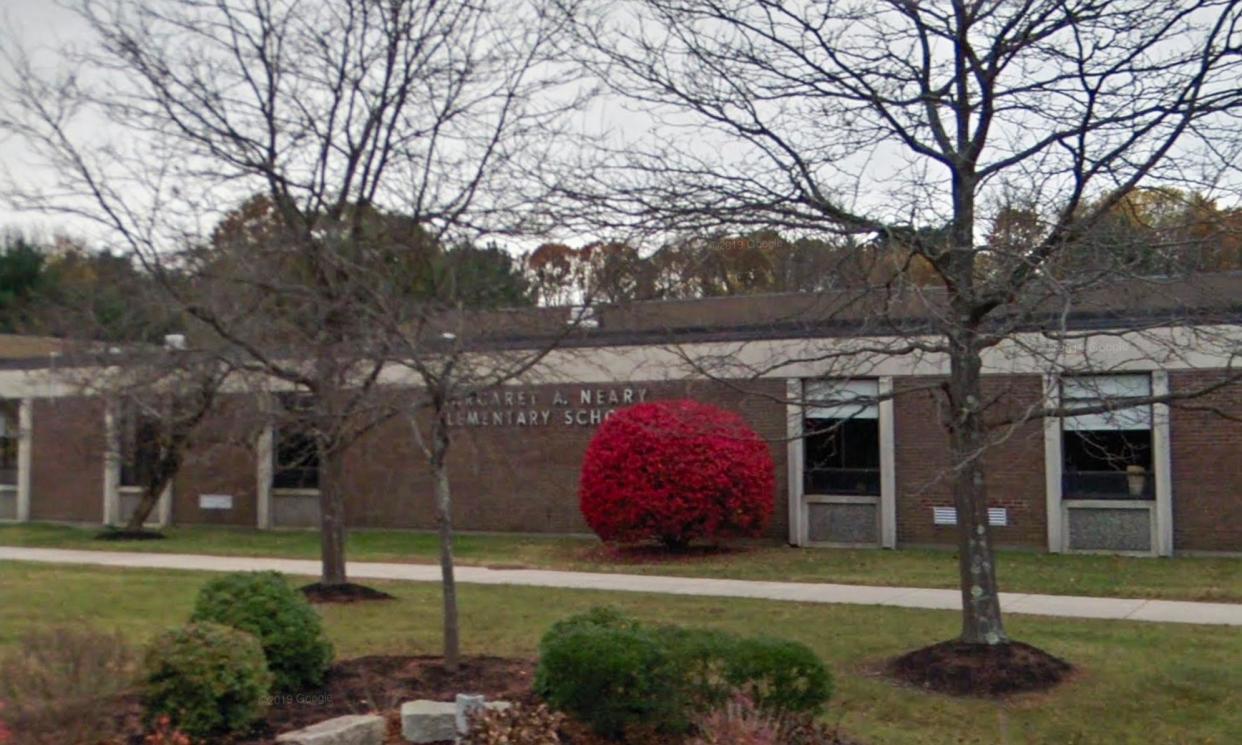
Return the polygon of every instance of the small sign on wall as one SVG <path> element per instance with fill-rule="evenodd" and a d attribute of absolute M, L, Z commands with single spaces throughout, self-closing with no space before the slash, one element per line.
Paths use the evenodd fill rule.
<path fill-rule="evenodd" d="M 200 494 L 199 503 L 200 509 L 207 510 L 229 510 L 233 508 L 233 496 L 228 494 Z"/>

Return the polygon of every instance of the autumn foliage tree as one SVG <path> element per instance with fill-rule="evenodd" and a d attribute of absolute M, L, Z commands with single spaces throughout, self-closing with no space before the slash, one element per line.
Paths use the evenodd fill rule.
<path fill-rule="evenodd" d="M 773 514 L 774 466 L 766 445 L 739 415 L 689 399 L 642 404 L 618 411 L 600 426 L 585 455 L 580 488 L 581 511 L 590 527 L 605 541 L 634 542 L 656 540 L 671 548 L 684 548 L 693 540 L 761 535 Z"/>

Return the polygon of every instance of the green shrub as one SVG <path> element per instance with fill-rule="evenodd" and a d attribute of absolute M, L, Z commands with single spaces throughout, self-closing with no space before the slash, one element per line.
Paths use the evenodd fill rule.
<path fill-rule="evenodd" d="M 694 710 L 692 717 L 721 705 L 728 700 L 732 691 L 726 677 L 726 660 L 737 637 L 726 633 L 698 628 L 687 628 L 668 625 L 661 625 L 652 629 L 662 647 L 671 658 L 671 663 L 678 673 L 682 700 Z"/>
<path fill-rule="evenodd" d="M 691 722 L 720 707 L 739 694 L 754 702 L 756 708 L 773 716 L 819 712 L 832 693 L 832 676 L 812 650 L 800 643 L 763 637 L 743 638 L 717 631 L 669 626 L 647 627 L 610 609 L 595 609 L 556 623 L 542 639 L 540 661 L 535 680 L 536 690 L 550 705 L 575 715 L 606 737 L 618 737 L 629 727 L 642 723 L 663 732 L 686 732 Z"/>
<path fill-rule="evenodd" d="M 261 644 L 274 680 L 275 689 L 281 691 L 296 691 L 321 685 L 332 658 L 332 647 L 325 637 L 320 617 L 301 594 L 287 582 L 283 576 L 274 572 L 230 574 L 210 581 L 200 590 L 191 620 L 195 622 L 211 622 L 225 625 L 253 634 Z"/>
<path fill-rule="evenodd" d="M 833 681 L 830 673 L 824 664 L 808 646 L 798 642 L 761 636 L 734 639 L 728 647 L 724 662 L 724 676 L 731 690 L 745 694 L 760 710 L 776 715 L 791 713 L 818 713 L 833 693 Z"/>
<path fill-rule="evenodd" d="M 745 695 L 758 709 L 775 716 L 797 712 L 819 712 L 833 692 L 831 673 L 810 648 L 798 642 L 765 637 L 741 637 L 713 630 L 660 626 L 653 631 L 681 674 L 686 691 L 684 697 L 700 712 L 718 708 L 737 694 Z"/>
<path fill-rule="evenodd" d="M 619 738 L 631 727 L 640 725 L 664 732 L 685 732 L 689 725 L 683 687 L 671 656 L 656 634 L 636 623 L 609 612 L 593 611 L 555 624 L 540 642 L 540 660 L 534 683 L 536 692 L 552 707 L 572 714 L 606 738 Z"/>
<path fill-rule="evenodd" d="M 169 631 L 156 638 L 147 652 L 145 702 L 148 719 L 153 722 L 167 715 L 173 724 L 191 736 L 202 737 L 246 730 L 263 716 L 272 681 L 260 644 L 254 636 L 242 631 L 213 623 L 192 623 L 180 629 Z"/>

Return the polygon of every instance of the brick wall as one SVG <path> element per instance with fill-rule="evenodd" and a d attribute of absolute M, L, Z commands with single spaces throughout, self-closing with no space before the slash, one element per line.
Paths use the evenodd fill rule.
<path fill-rule="evenodd" d="M 467 409 L 483 413 L 528 410 L 549 411 L 548 424 L 456 427 L 450 457 L 450 477 L 454 500 L 454 518 L 458 529 L 475 530 L 568 533 L 589 532 L 578 510 L 577 486 L 582 457 L 596 426 L 589 424 L 564 424 L 565 414 L 611 408 L 607 395 L 625 390 L 647 390 L 647 400 L 688 396 L 739 412 L 770 443 L 777 474 L 774 519 L 769 535 L 782 538 L 787 535 L 785 467 L 785 418 L 783 405 L 773 398 L 783 395 L 783 382 L 767 381 L 740 385 L 741 391 L 721 384 L 701 382 L 631 383 L 598 386 L 548 385 L 520 389 L 535 396 L 535 405 L 484 406 Z M 395 420 L 370 433 L 349 450 L 347 466 L 347 514 L 350 525 L 434 528 L 433 493 L 428 471 L 404 421 Z M 582 390 L 603 392 L 605 404 L 587 406 L 579 403 Z M 567 403 L 554 401 L 558 391 Z"/>
<path fill-rule="evenodd" d="M 583 386 L 570 384 L 528 387 L 555 420 L 539 426 L 456 427 L 450 467 L 459 529 L 558 533 L 587 531 L 577 508 L 577 483 L 581 459 L 595 426 L 563 423 L 564 412 L 583 408 L 578 399 Z M 1242 448 L 1242 422 L 1210 411 L 1242 412 L 1242 387 L 1234 386 L 1174 406 L 1171 421 L 1175 546 L 1176 550 L 1242 551 L 1242 473 L 1232 466 Z M 104 428 L 102 403 L 91 398 L 35 399 L 31 511 L 32 519 L 95 522 L 102 520 Z M 253 526 L 256 520 L 254 435 L 258 424 L 252 399 L 239 397 L 230 401 L 201 428 L 174 487 L 173 522 Z M 932 524 L 931 507 L 952 505 L 946 435 L 936 392 L 925 389 L 934 379 L 896 379 L 895 424 L 899 544 L 954 544 L 957 531 Z M 347 518 L 352 526 L 431 528 L 435 522 L 428 472 L 403 420 L 393 420 L 356 443 L 348 453 Z M 1007 507 L 1010 526 L 994 530 L 999 545 L 1046 546 L 1042 423 L 1033 420 L 1010 431 L 995 430 L 998 441 L 984 457 L 991 506 Z M 605 392 L 646 388 L 649 400 L 688 396 L 740 412 L 770 445 L 778 476 L 771 538 L 783 540 L 787 534 L 785 418 L 782 380 L 729 385 L 698 381 L 633 383 L 590 387 Z M 1042 393 L 1038 376 L 999 376 L 986 379 L 990 420 L 1018 413 Z M 1219 379 L 1220 372 L 1172 372 L 1169 377 L 1174 393 L 1193 392 Z M 207 492 L 233 495 L 232 510 L 201 510 L 198 497 Z M 569 400 L 565 406 L 552 401 L 558 390 Z M 517 409 L 503 405 L 478 411 Z"/>
<path fill-rule="evenodd" d="M 940 395 L 933 388 L 940 381 L 930 378 L 895 378 L 894 420 L 896 460 L 898 544 L 956 544 L 957 528 L 932 524 L 933 506 L 953 507 L 951 463 Z M 993 443 L 983 457 L 990 507 L 1005 507 L 1008 512 L 1008 526 L 992 529 L 996 544 L 1046 547 L 1043 423 L 1038 420 L 1011 427 L 997 425 L 990 431 Z M 1037 376 L 993 376 L 985 379 L 984 390 L 987 419 L 993 423 L 1020 416 L 1026 406 L 1036 403 L 1042 395 L 1042 379 Z"/>
<path fill-rule="evenodd" d="M 1213 408 L 1237 417 L 1242 414 L 1242 386 L 1231 385 L 1202 396 L 1179 401 L 1170 410 L 1170 427 L 1175 550 L 1242 551 L 1242 470 L 1237 465 L 1242 452 L 1242 422 L 1216 413 Z M 1220 372 L 1170 372 L 1170 388 L 1172 393 L 1191 394 L 1221 380 Z"/>
<path fill-rule="evenodd" d="M 103 477 L 105 442 L 104 407 L 101 400 L 78 397 L 63 397 L 51 399 L 34 399 L 33 406 L 32 469 L 31 478 L 31 518 L 35 520 L 68 521 L 101 523 L 103 510 Z"/>
<path fill-rule="evenodd" d="M 173 490 L 172 522 L 182 524 L 214 524 L 252 527 L 256 525 L 256 444 L 261 418 L 253 396 L 228 397 L 195 431 L 181 470 L 175 480 Z M 200 509 L 201 494 L 223 494 L 232 496 L 232 508 L 228 510 Z"/>

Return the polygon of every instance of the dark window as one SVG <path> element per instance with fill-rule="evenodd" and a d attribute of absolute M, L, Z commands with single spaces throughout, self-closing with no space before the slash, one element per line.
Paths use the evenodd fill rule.
<path fill-rule="evenodd" d="M 1068 430 L 1063 433 L 1064 470 L 1063 475 L 1063 496 L 1069 498 L 1102 499 L 1154 499 L 1151 436 L 1151 430 Z"/>
<path fill-rule="evenodd" d="M 281 398 L 281 404 L 288 417 L 274 432 L 273 454 L 274 462 L 272 486 L 281 489 L 317 489 L 319 485 L 320 460 L 318 447 L 311 427 L 304 422 L 309 416 L 308 400 L 300 397 L 286 396 Z"/>
<path fill-rule="evenodd" d="M 1067 417 L 1062 424 L 1063 473 L 1062 494 L 1064 498 L 1091 499 L 1153 499 L 1155 490 L 1152 463 L 1151 405 L 1147 404 L 1127 405 L 1151 394 L 1150 376 L 1143 374 L 1124 374 L 1068 378 L 1062 382 L 1062 403 L 1069 409 L 1104 409 Z"/>
<path fill-rule="evenodd" d="M 17 485 L 18 460 L 19 424 L 18 403 L 14 401 L 0 401 L 0 484 L 7 485 Z"/>
<path fill-rule="evenodd" d="M 151 482 L 160 456 L 160 431 L 159 422 L 152 416 L 140 411 L 132 406 L 125 406 L 120 417 L 120 485 L 127 487 L 141 487 Z"/>
<path fill-rule="evenodd" d="M 804 493 L 811 494 L 877 495 L 880 491 L 879 421 L 875 418 L 857 418 L 843 419 L 809 418 L 804 420 L 805 461 L 804 466 Z"/>
<path fill-rule="evenodd" d="M 314 437 L 303 432 L 282 430 L 276 434 L 275 453 L 275 465 L 273 473 L 273 487 L 292 489 L 317 489 L 319 485 L 319 457 L 318 450 Z"/>

